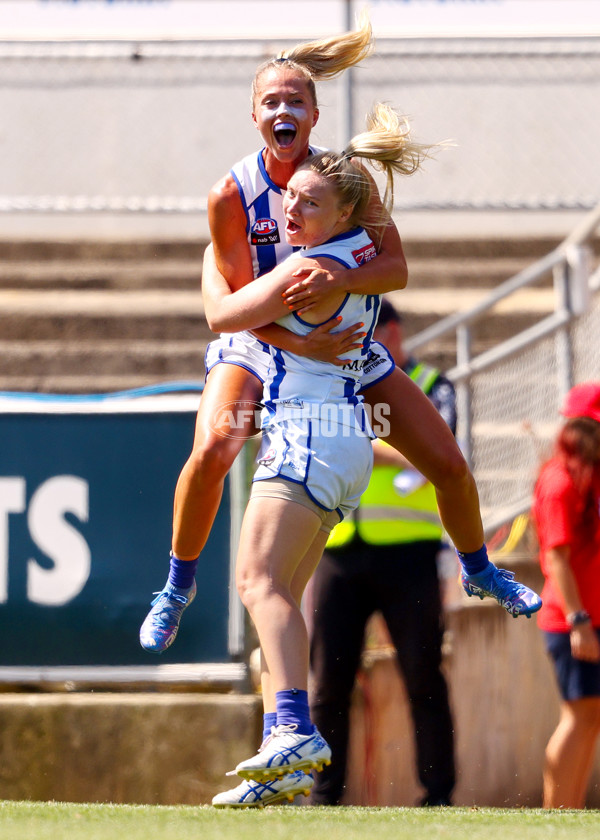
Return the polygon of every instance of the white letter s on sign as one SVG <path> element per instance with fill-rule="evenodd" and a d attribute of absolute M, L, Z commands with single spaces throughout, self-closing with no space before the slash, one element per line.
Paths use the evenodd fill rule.
<path fill-rule="evenodd" d="M 43 483 L 32 496 L 28 511 L 28 523 L 31 536 L 36 544 L 54 563 L 53 569 L 44 569 L 33 559 L 28 560 L 27 589 L 27 598 L 34 603 L 54 606 L 63 605 L 77 596 L 82 590 L 89 577 L 91 569 L 91 556 L 89 547 L 83 536 L 64 519 L 64 513 L 73 513 L 80 521 L 87 522 L 89 513 L 88 483 L 77 476 L 56 476 Z"/>

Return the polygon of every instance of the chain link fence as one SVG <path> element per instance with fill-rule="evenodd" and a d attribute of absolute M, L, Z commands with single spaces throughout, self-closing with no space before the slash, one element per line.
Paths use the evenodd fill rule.
<path fill-rule="evenodd" d="M 500 363 L 488 371 L 475 375 L 471 381 L 471 395 L 473 418 L 472 443 L 472 468 L 477 481 L 483 518 L 486 524 L 502 511 L 510 511 L 513 505 L 529 500 L 537 473 L 559 421 L 559 410 L 562 395 L 559 390 L 558 363 L 555 337 L 550 337 L 539 341 L 515 357 Z"/>
<path fill-rule="evenodd" d="M 151 212 L 204 213 L 209 188 L 236 160 L 261 144 L 250 118 L 250 84 L 256 66 L 287 43 L 264 40 L 221 42 L 0 42 L 0 108 L 3 116 L 0 143 L 3 168 L 0 184 L 0 212 Z M 376 100 L 389 101 L 410 117 L 415 138 L 424 142 L 451 141 L 419 174 L 402 181 L 397 190 L 398 209 L 536 210 L 587 209 L 596 203 L 598 191 L 598 149 L 600 145 L 600 38 L 571 38 L 378 40 L 375 54 L 351 73 L 351 100 L 341 79 L 319 85 L 321 116 L 312 139 L 323 146 L 342 147 L 348 130 L 362 131 L 365 114 Z"/>
<path fill-rule="evenodd" d="M 483 519 L 488 530 L 493 529 L 493 523 L 509 521 L 512 516 L 527 510 L 536 478 L 542 463 L 550 454 L 553 440 L 561 422 L 560 411 L 566 389 L 565 374 L 572 384 L 600 379 L 600 294 L 597 286 L 585 313 L 571 321 L 569 326 L 532 343 L 515 355 L 470 378 L 470 394 L 472 419 L 471 442 L 472 469 L 478 484 Z"/>

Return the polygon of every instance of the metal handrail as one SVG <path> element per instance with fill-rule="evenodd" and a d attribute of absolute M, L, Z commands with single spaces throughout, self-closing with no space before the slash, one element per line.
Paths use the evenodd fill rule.
<path fill-rule="evenodd" d="M 456 384 L 458 413 L 463 427 L 461 443 L 467 461 L 472 468 L 472 405 L 470 381 L 473 375 L 488 369 L 551 335 L 557 335 L 562 341 L 562 358 L 559 367 L 560 387 L 564 395 L 573 384 L 570 338 L 567 328 L 573 319 L 585 313 L 588 307 L 591 293 L 600 290 L 600 267 L 592 271 L 589 264 L 587 244 L 600 225 L 600 204 L 598 204 L 555 249 L 501 284 L 475 305 L 461 312 L 451 314 L 406 340 L 405 345 L 408 351 L 412 352 L 449 333 L 455 333 L 456 353 L 456 364 L 445 373 Z M 543 278 L 552 270 L 556 295 L 554 312 L 542 318 L 535 324 L 490 349 L 475 355 L 471 354 L 471 326 L 500 302 L 521 289 L 532 286 Z M 492 516 L 485 524 L 486 535 L 529 509 L 531 499 L 521 498 Z"/>
<path fill-rule="evenodd" d="M 580 314 L 586 307 L 586 292 L 574 287 L 576 283 L 585 286 L 585 290 L 594 289 L 600 281 L 599 271 L 589 272 L 582 249 L 600 225 L 600 204 L 598 204 L 566 238 L 551 252 L 502 283 L 475 305 L 465 310 L 447 316 L 416 334 L 405 340 L 407 351 L 412 352 L 453 331 L 458 335 L 461 328 L 467 328 L 501 301 L 523 288 L 530 287 L 540 280 L 551 270 L 555 272 L 555 286 L 558 290 L 556 312 L 533 327 L 489 350 L 474 357 L 463 350 L 464 357 L 447 374 L 454 381 L 460 381 L 473 372 L 482 370 L 510 355 L 544 336 L 565 326 L 574 315 Z M 555 270 L 560 267 L 566 270 L 566 283 L 561 283 L 561 275 Z M 457 338 L 457 348 L 461 347 L 461 341 Z"/>
<path fill-rule="evenodd" d="M 412 352 L 422 347 L 431 341 L 457 329 L 461 325 L 471 323 L 487 312 L 498 303 L 520 289 L 530 286 L 541 279 L 549 271 L 573 258 L 573 249 L 581 248 L 600 225 L 600 202 L 565 239 L 552 251 L 498 286 L 486 297 L 469 309 L 449 315 L 406 340 L 406 348 Z"/>
<path fill-rule="evenodd" d="M 411 352 L 419 348 L 464 324 L 469 323 L 477 319 L 502 300 L 520 289 L 530 285 L 541 278 L 546 272 L 562 262 L 563 258 L 559 245 L 554 251 L 501 284 L 478 303 L 466 310 L 449 315 L 427 328 L 406 340 L 406 346 Z"/>

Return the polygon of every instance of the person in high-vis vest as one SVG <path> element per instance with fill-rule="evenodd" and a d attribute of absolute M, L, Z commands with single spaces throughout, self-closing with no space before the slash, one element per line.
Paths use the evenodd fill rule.
<path fill-rule="evenodd" d="M 375 610 L 382 613 L 397 652 L 397 659 L 407 690 L 415 731 L 417 774 L 424 791 L 421 805 L 450 805 L 455 779 L 453 725 L 446 682 L 441 669 L 443 626 L 443 611 L 436 559 L 442 547 L 442 531 L 433 487 L 392 448 L 380 441 L 374 441 L 375 465 L 369 485 L 353 515 L 342 521 L 333 529 L 311 587 L 311 711 L 316 725 L 332 747 L 332 764 L 316 777 L 310 798 L 314 805 L 336 805 L 343 800 L 346 773 L 351 693 L 359 665 L 366 623 Z M 439 371 L 408 356 L 403 349 L 401 318 L 391 304 L 383 299 L 375 336 L 387 346 L 397 363 L 427 394 L 455 434 L 456 430 L 455 392 L 451 383 Z"/>

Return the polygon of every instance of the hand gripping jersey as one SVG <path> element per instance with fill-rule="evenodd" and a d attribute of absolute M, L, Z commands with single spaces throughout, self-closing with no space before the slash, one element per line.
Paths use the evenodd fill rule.
<path fill-rule="evenodd" d="M 272 362 L 264 390 L 265 405 L 274 409 L 277 405 L 294 400 L 304 400 L 321 403 L 357 404 L 362 401 L 356 394 L 363 369 L 369 357 L 369 347 L 376 324 L 380 306 L 379 296 L 347 293 L 339 308 L 328 319 L 341 316 L 342 320 L 335 330 L 339 331 L 356 323 L 363 323 L 366 334 L 363 346 L 344 355 L 351 360 L 342 367 L 326 362 L 300 356 L 288 351 L 271 348 Z M 298 250 L 290 259 L 323 257 L 334 260 L 346 268 L 354 268 L 376 257 L 376 249 L 363 228 L 356 228 L 332 239 L 322 245 Z M 317 325 L 303 320 L 297 313 L 289 313 L 276 322 L 296 334 L 305 335 Z"/>
<path fill-rule="evenodd" d="M 369 344 L 377 321 L 380 305 L 379 296 L 347 294 L 334 315 L 342 318 L 338 330 L 362 321 L 366 334 L 364 345 L 348 354 L 349 362 L 342 367 L 271 348 L 272 361 L 264 387 L 263 440 L 254 481 L 278 477 L 302 484 L 312 500 L 325 509 L 336 510 L 343 516 L 355 508 L 368 482 L 372 464 L 371 431 L 361 397 L 358 393 L 362 371 L 369 358 Z M 316 247 L 300 250 L 291 257 L 328 257 L 350 269 L 377 256 L 373 244 L 363 228 L 357 228 Z M 278 323 L 297 334 L 304 335 L 314 327 L 294 312 L 279 319 Z"/>

